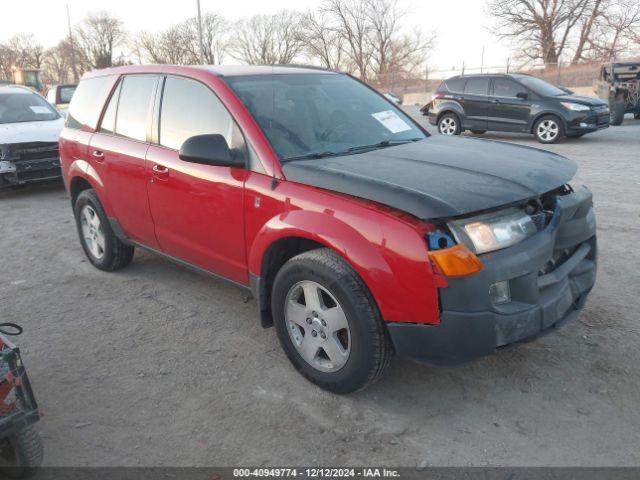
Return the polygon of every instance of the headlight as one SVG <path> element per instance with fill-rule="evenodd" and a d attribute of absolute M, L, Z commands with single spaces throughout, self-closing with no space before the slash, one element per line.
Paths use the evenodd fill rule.
<path fill-rule="evenodd" d="M 566 108 L 572 111 L 586 111 L 591 110 L 589 106 L 577 103 L 567 102 L 561 102 L 562 105 Z"/>
<path fill-rule="evenodd" d="M 518 209 L 515 208 L 461 220 L 452 221 L 447 224 L 459 243 L 464 243 L 468 246 L 473 248 L 477 254 L 489 252 L 509 247 L 529 237 L 537 232 L 537 228 L 530 216 Z"/>

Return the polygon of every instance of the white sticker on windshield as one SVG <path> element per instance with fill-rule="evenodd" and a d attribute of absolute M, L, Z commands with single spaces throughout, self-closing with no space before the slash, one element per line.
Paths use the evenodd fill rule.
<path fill-rule="evenodd" d="M 31 110 L 36 114 L 48 114 L 52 112 L 46 107 L 42 106 L 30 106 Z"/>
<path fill-rule="evenodd" d="M 374 113 L 371 115 L 386 128 L 393 133 L 397 133 L 409 130 L 412 128 L 393 111 L 389 110 L 380 112 Z"/>

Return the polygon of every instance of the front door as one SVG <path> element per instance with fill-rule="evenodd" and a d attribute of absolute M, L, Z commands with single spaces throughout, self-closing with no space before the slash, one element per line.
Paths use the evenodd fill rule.
<path fill-rule="evenodd" d="M 532 102 L 528 90 L 523 86 L 509 78 L 496 77 L 493 83 L 493 95 L 491 99 L 491 104 L 489 112 L 489 130 L 512 132 L 525 132 L 529 123 Z"/>
<path fill-rule="evenodd" d="M 490 77 L 472 77 L 467 80 L 461 102 L 464 109 L 465 117 L 463 127 L 472 130 L 487 130 L 487 122 L 489 110 L 489 91 Z"/>
<path fill-rule="evenodd" d="M 248 284 L 248 277 L 244 233 L 243 191 L 246 174 L 245 169 L 196 164 L 180 160 L 178 152 L 183 142 L 191 136 L 203 134 L 220 134 L 225 137 L 234 155 L 241 155 L 246 159 L 246 150 L 243 137 L 231 116 L 213 92 L 205 85 L 194 80 L 168 76 L 164 82 L 159 120 L 158 145 L 151 145 L 146 155 L 148 195 L 156 234 L 162 251 L 171 256 L 239 283 Z"/>

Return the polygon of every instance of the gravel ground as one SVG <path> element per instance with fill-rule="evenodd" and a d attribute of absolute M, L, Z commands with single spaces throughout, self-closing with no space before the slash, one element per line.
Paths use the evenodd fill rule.
<path fill-rule="evenodd" d="M 21 323 L 27 332 L 18 339 L 36 394 L 46 417 L 38 425 L 45 444 L 45 464 L 58 466 L 217 465 L 420 465 L 603 466 L 640 464 L 640 329 L 636 315 L 640 300 L 640 221 L 640 122 L 627 117 L 624 125 L 548 147 L 580 163 L 578 181 L 589 185 L 594 192 L 598 219 L 600 258 L 598 283 L 579 319 L 558 332 L 521 347 L 459 367 L 433 368 L 395 359 L 383 379 L 366 391 L 342 398 L 322 391 L 298 376 L 280 350 L 274 331 L 260 328 L 253 301 L 245 302 L 241 290 L 175 265 L 152 254 L 138 252 L 131 267 L 111 275 L 94 269 L 82 256 L 65 190 L 60 186 L 41 186 L 0 193 L 0 319 Z M 486 133 L 488 138 L 539 146 L 531 137 Z"/>

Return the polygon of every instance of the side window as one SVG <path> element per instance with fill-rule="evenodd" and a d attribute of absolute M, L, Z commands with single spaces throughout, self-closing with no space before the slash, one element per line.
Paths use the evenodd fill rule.
<path fill-rule="evenodd" d="M 100 132 L 104 133 L 111 134 L 115 133 L 116 114 L 118 103 L 122 82 L 120 82 L 116 88 L 113 94 L 110 99 L 109 103 L 103 117 L 100 128 Z"/>
<path fill-rule="evenodd" d="M 86 126 L 92 129 L 96 127 L 105 99 L 112 84 L 113 76 L 104 76 L 102 77 L 94 77 L 83 80 L 80 82 L 72 98 L 69 108 L 66 124 L 67 128 L 78 129 Z"/>
<path fill-rule="evenodd" d="M 243 140 L 239 131 L 234 133 L 236 128 L 230 114 L 211 90 L 204 85 L 196 81 L 172 77 L 167 77 L 164 88 L 162 99 L 162 107 L 160 115 L 160 131 L 159 138 L 160 144 L 168 148 L 178 150 L 186 139 L 192 136 L 203 134 L 222 134 L 231 148 L 237 146 L 238 140 Z"/>
<path fill-rule="evenodd" d="M 462 93 L 464 89 L 465 79 L 460 77 L 456 77 L 458 78 L 453 78 L 445 81 L 445 85 L 446 85 L 448 91 L 454 93 Z"/>
<path fill-rule="evenodd" d="M 115 127 L 116 134 L 136 140 L 142 141 L 146 141 L 149 118 L 149 111 L 152 98 L 157 77 L 153 75 L 133 75 L 124 77 L 120 91 L 120 97 L 118 103 L 116 124 Z"/>
<path fill-rule="evenodd" d="M 517 83 L 509 79 L 505 78 L 495 78 L 494 83 L 494 96 L 500 97 L 504 97 L 515 98 L 517 93 L 526 91 L 525 87 L 521 86 Z"/>
<path fill-rule="evenodd" d="M 479 77 L 477 78 L 472 78 L 468 79 L 465 88 L 464 93 L 472 95 L 488 95 L 489 77 Z"/>

